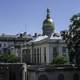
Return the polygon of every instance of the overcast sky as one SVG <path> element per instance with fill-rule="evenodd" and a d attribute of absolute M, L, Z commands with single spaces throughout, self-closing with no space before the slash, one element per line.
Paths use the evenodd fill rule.
<path fill-rule="evenodd" d="M 57 32 L 58 32 L 64 29 L 67 29 L 70 23 L 69 23 L 70 21 L 69 20 L 71 16 L 75 14 L 80 12 L 80 0 L 0 0 L 0 35 L 1 33 L 12 34 L 16 34 L 21 32 L 25 32 L 26 31 L 29 35 L 29 33 L 31 34 L 36 33 L 34 32 L 41 33 L 42 31 L 42 23 L 46 16 L 46 10 L 48 7 L 51 11 L 51 16 L 54 22 L 55 28 Z"/>

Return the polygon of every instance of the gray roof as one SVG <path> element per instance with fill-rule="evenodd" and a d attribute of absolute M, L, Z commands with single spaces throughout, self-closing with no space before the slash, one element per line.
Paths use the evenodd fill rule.
<path fill-rule="evenodd" d="M 33 42 L 34 43 L 42 41 L 46 39 L 47 41 L 47 39 L 52 41 L 53 40 L 62 40 L 62 38 L 60 34 L 58 33 L 52 33 L 52 35 L 50 37 L 46 35 L 42 36 L 44 35 L 38 36 L 36 38 L 32 38 L 34 39 L 29 42 L 29 43 Z"/>

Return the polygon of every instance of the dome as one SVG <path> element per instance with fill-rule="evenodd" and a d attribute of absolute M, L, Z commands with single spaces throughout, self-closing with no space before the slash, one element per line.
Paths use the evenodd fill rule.
<path fill-rule="evenodd" d="M 50 17 L 49 19 L 45 19 L 43 22 L 43 27 L 53 27 L 53 21 Z"/>
<path fill-rule="evenodd" d="M 48 21 L 52 23 L 53 21 L 51 18 L 46 20 L 48 20 Z"/>
<path fill-rule="evenodd" d="M 51 10 L 47 9 L 47 14 L 46 18 L 43 22 L 43 28 L 42 26 L 43 31 L 43 35 L 51 35 L 52 32 L 53 34 L 54 28 L 54 24 L 52 18 L 50 16 L 50 11 Z"/>

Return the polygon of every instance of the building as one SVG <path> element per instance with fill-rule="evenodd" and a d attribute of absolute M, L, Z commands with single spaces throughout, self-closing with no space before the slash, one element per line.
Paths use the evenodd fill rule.
<path fill-rule="evenodd" d="M 80 80 L 80 66 L 76 65 L 70 65 L 72 64 L 68 65 L 37 65 L 29 66 L 27 69 L 27 73 L 28 77 L 27 75 L 27 80 Z"/>
<path fill-rule="evenodd" d="M 8 53 L 17 54 L 15 55 L 21 58 L 21 62 L 26 62 L 28 65 L 28 63 L 31 64 L 29 63 L 34 64 L 48 64 L 52 62 L 54 58 L 55 59 L 58 56 L 67 56 L 68 58 L 68 52 L 67 47 L 64 40 L 62 40 L 60 33 L 56 33 L 55 31 L 55 27 L 52 19 L 50 15 L 50 11 L 48 8 L 47 11 L 46 19 L 43 21 L 42 28 L 43 33 L 38 35 L 37 36 L 37 32 L 34 36 L 31 36 L 27 34 L 26 33 L 26 32 L 15 35 L 8 35 L 4 34 L 0 35 L 0 53 Z"/>
<path fill-rule="evenodd" d="M 27 80 L 27 65 L 23 63 L 0 63 L 0 80 Z"/>
<path fill-rule="evenodd" d="M 16 35 L 11 35 L 1 34 L 0 37 L 0 54 L 6 54 L 6 53 L 10 54 L 14 54 L 18 57 L 22 58 L 22 53 L 25 54 L 26 53 L 26 49 L 25 49 L 27 42 L 31 40 L 32 38 L 32 37 L 24 32 L 25 33 L 21 33 Z"/>
<path fill-rule="evenodd" d="M 55 26 L 54 26 L 52 18 L 50 16 L 50 11 L 51 10 L 47 9 L 47 14 L 46 18 L 43 22 L 42 31 L 43 29 L 43 34 L 41 35 L 37 35 L 36 33 L 33 39 L 34 40 L 29 41 L 28 44 L 28 48 L 30 53 L 29 53 L 31 56 L 30 55 L 31 59 L 31 63 L 34 64 L 48 64 L 52 62 L 56 57 L 57 56 L 61 55 L 62 56 L 67 56 L 68 58 L 68 52 L 67 47 L 64 40 L 62 40 L 62 38 L 60 34 L 61 33 L 56 33 L 54 32 Z"/>

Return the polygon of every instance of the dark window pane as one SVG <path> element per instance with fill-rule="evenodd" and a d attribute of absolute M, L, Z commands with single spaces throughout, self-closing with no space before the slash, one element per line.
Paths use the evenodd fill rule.
<path fill-rule="evenodd" d="M 39 63 L 39 48 L 37 48 L 37 63 Z"/>
<path fill-rule="evenodd" d="M 46 64 L 46 47 L 44 47 L 44 61 Z"/>
<path fill-rule="evenodd" d="M 57 49 L 57 47 L 53 47 L 53 55 L 54 59 L 58 54 Z"/>

